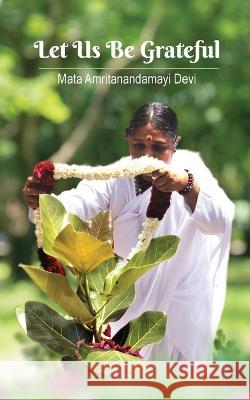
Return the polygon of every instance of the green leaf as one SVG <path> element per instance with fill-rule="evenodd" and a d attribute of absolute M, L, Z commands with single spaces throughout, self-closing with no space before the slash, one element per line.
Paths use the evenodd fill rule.
<path fill-rule="evenodd" d="M 20 326 L 27 335 L 27 330 L 25 314 L 25 307 L 23 306 L 17 306 L 16 309 L 16 315 L 18 322 Z"/>
<path fill-rule="evenodd" d="M 107 304 L 97 315 L 97 322 L 98 326 L 99 326 L 105 323 L 110 322 L 116 321 L 121 318 L 131 304 L 134 302 L 135 298 L 135 285 L 133 285 L 127 289 L 123 291 L 119 294 L 110 299 Z"/>
<path fill-rule="evenodd" d="M 113 258 L 105 261 L 93 270 L 87 274 L 87 277 L 90 290 L 92 290 L 98 293 L 99 294 L 103 293 L 106 276 L 116 267 L 117 259 L 117 255 L 116 258 Z"/>
<path fill-rule="evenodd" d="M 102 211 L 94 218 L 83 222 L 78 216 L 68 212 L 66 210 L 62 203 L 55 197 L 48 195 L 39 195 L 39 203 L 41 219 L 41 225 L 43 237 L 43 248 L 46 253 L 56 257 L 57 256 L 53 249 L 54 242 L 59 233 L 68 225 L 72 225 L 75 231 L 80 232 L 78 231 L 84 232 L 104 242 L 109 241 L 111 245 L 113 239 L 112 235 L 113 229 L 111 216 L 108 211 Z"/>
<path fill-rule="evenodd" d="M 115 257 L 111 246 L 109 243 L 100 241 L 100 240 L 93 237 L 84 232 L 77 232 L 73 229 L 72 225 L 67 225 L 59 234 L 55 240 L 53 250 L 57 257 L 62 260 L 68 264 L 71 264 L 81 271 L 86 273 L 94 269 L 98 265 L 106 260 Z"/>
<path fill-rule="evenodd" d="M 80 323 L 75 320 L 67 320 L 45 304 L 38 302 L 30 301 L 25 304 L 25 312 L 27 331 L 28 336 L 33 340 L 47 346 L 54 351 L 63 355 L 73 355 L 77 349 L 76 343 L 80 340 L 92 341 L 92 333 L 86 330 Z"/>
<path fill-rule="evenodd" d="M 67 313 L 80 322 L 84 323 L 88 321 L 93 320 L 93 317 L 89 311 L 86 306 L 75 293 L 65 277 L 56 273 L 52 273 L 36 267 L 20 264 L 21 267 L 30 277 L 44 293 L 45 293 L 57 304 L 64 309 Z"/>
<path fill-rule="evenodd" d="M 176 253 L 180 240 L 176 235 L 168 235 L 152 239 L 146 251 L 142 251 L 138 253 L 128 262 L 124 264 L 124 266 L 118 264 L 116 268 L 109 273 L 106 278 L 104 290 L 105 295 L 112 294 L 112 296 L 119 293 L 126 288 L 130 286 L 138 280 L 143 274 L 156 265 L 171 258 Z"/>
<path fill-rule="evenodd" d="M 53 250 L 54 241 L 63 228 L 71 223 L 76 231 L 87 229 L 87 224 L 83 221 L 77 216 L 66 211 L 63 205 L 59 200 L 52 196 L 48 195 L 39 195 L 39 203 L 41 219 L 41 226 L 43 238 L 43 248 L 46 253 L 57 258 L 57 254 Z"/>
<path fill-rule="evenodd" d="M 104 299 L 97 293 L 93 291 L 90 291 L 90 297 L 92 305 L 96 313 L 97 312 L 101 309 L 101 307 L 105 304 L 106 300 L 102 300 Z"/>
<path fill-rule="evenodd" d="M 86 221 L 86 228 L 83 230 L 90 235 L 104 242 L 108 241 L 111 245 L 113 241 L 113 227 L 111 214 L 107 211 L 101 211 L 98 215 L 90 220 Z"/>
<path fill-rule="evenodd" d="M 218 350 L 222 347 L 220 341 L 217 339 L 215 339 L 214 342 L 214 346 L 216 350 Z"/>
<path fill-rule="evenodd" d="M 163 337 L 164 337 L 166 329 L 167 317 L 165 313 L 160 311 L 146 311 L 138 318 L 129 322 L 129 330 L 125 345 L 129 345 L 134 350 L 138 350 L 147 344 L 156 343 L 160 342 Z"/>
<path fill-rule="evenodd" d="M 84 361 L 133 361 L 138 362 L 142 361 L 140 358 L 124 353 L 114 350 L 96 350 L 84 344 L 81 344 L 79 350 L 78 350 L 81 356 Z"/>

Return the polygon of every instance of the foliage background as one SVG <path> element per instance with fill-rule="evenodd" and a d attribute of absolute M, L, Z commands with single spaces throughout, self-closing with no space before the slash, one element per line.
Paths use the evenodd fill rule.
<path fill-rule="evenodd" d="M 249 262 L 250 248 L 250 141 L 249 137 L 250 93 L 247 87 L 250 69 L 249 50 L 249 2 L 245 0 L 223 2 L 219 0 L 203 2 L 196 0 L 148 0 L 140 1 L 92 0 L 52 1 L 46 0 L 21 3 L 17 0 L 0 0 L 0 175 L 1 185 L 0 200 L 1 204 L 0 219 L 0 275 L 2 320 L 5 324 L 2 343 L 11 341 L 14 350 L 13 332 L 19 328 L 14 321 L 14 307 L 21 302 L 32 298 L 27 296 L 34 292 L 17 268 L 18 262 L 29 263 L 36 260 L 33 229 L 27 218 L 27 211 L 22 199 L 22 187 L 27 176 L 31 174 L 33 165 L 40 160 L 50 158 L 62 162 L 94 164 L 108 164 L 127 153 L 126 144 L 122 137 L 131 115 L 136 108 L 147 101 L 160 101 L 168 103 L 176 110 L 180 120 L 181 147 L 199 151 L 209 167 L 237 206 L 232 246 L 233 257 L 229 277 L 229 289 L 223 323 L 227 335 L 235 337 L 242 346 L 246 358 L 250 354 L 249 293 L 248 286 L 250 282 Z M 143 67 L 142 60 L 122 61 L 109 59 L 109 51 L 103 51 L 100 59 L 78 60 L 72 55 L 66 59 L 40 60 L 32 44 L 37 40 L 44 40 L 47 48 L 57 43 L 89 40 L 105 49 L 105 41 L 119 39 L 126 45 L 139 43 L 144 40 L 152 40 L 159 44 L 193 43 L 200 38 L 208 42 L 220 38 L 221 52 L 220 60 L 210 60 L 209 66 L 220 66 L 218 71 L 198 71 L 196 85 L 144 86 L 133 86 L 57 85 L 57 71 L 40 71 L 38 67 L 84 67 L 89 69 L 78 73 L 101 73 L 90 68 Z M 190 66 L 183 60 L 156 60 L 150 67 L 185 67 Z M 72 181 L 64 184 L 59 183 L 56 188 L 57 192 L 76 183 Z M 119 70 L 119 74 L 131 74 L 140 72 Z M 199 67 L 207 66 L 208 61 L 201 61 Z"/>

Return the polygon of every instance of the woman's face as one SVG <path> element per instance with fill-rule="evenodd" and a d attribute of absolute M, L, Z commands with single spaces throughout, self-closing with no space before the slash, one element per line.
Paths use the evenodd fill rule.
<path fill-rule="evenodd" d="M 170 163 L 174 151 L 174 147 L 172 142 L 172 138 L 167 134 L 150 124 L 139 128 L 135 131 L 133 135 L 128 135 L 127 138 L 129 149 L 130 155 L 134 158 L 138 158 L 142 156 L 147 156 L 156 158 L 165 162 L 166 163 Z M 177 137 L 176 145 L 178 142 L 181 137 Z"/>

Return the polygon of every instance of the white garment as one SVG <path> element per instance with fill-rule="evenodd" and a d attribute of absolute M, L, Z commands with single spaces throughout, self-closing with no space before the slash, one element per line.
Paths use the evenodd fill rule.
<path fill-rule="evenodd" d="M 178 169 L 190 169 L 200 186 L 196 207 L 193 213 L 185 202 L 183 197 L 176 192 L 172 193 L 171 204 L 165 215 L 155 236 L 174 234 L 180 237 L 181 241 L 177 253 L 168 262 L 164 262 L 147 272 L 136 284 L 136 301 L 129 309 L 120 320 L 112 324 L 112 335 L 130 320 L 136 318 L 146 310 L 161 310 L 166 312 L 168 316 L 167 333 L 161 343 L 144 347 L 142 353 L 145 359 L 156 360 L 164 360 L 173 354 L 175 347 L 181 353 L 183 358 L 187 360 L 203 360 L 211 358 L 212 342 L 220 320 L 225 298 L 227 269 L 232 220 L 234 215 L 234 207 L 197 153 L 185 150 L 177 150 L 172 159 L 171 166 Z M 115 251 L 118 255 L 126 257 L 131 249 L 136 243 L 144 221 L 150 197 L 151 188 L 137 197 L 135 191 L 134 178 L 125 178 L 120 180 L 96 181 L 81 181 L 75 189 L 61 193 L 58 198 L 68 210 L 76 214 L 83 219 L 88 219 L 93 217 L 102 210 L 110 210 L 114 220 L 114 239 Z"/>

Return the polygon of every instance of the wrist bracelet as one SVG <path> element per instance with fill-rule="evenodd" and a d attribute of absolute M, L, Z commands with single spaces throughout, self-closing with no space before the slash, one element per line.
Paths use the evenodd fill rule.
<path fill-rule="evenodd" d="M 193 174 L 187 169 L 184 170 L 187 172 L 188 176 L 188 182 L 186 187 L 178 192 L 179 194 L 184 196 L 191 191 L 192 187 L 193 189 L 194 178 Z"/>

